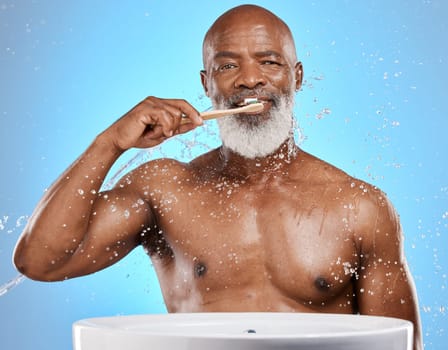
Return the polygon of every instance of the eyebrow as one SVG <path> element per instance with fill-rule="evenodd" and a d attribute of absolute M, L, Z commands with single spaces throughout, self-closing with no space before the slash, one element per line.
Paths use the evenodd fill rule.
<path fill-rule="evenodd" d="M 278 58 L 282 58 L 283 56 L 279 53 L 275 51 L 271 50 L 265 50 L 267 51 L 256 52 L 255 55 L 257 57 L 261 57 L 259 58 L 265 57 L 274 56 Z"/>
<path fill-rule="evenodd" d="M 225 58 L 237 58 L 241 56 L 236 53 L 231 51 L 219 51 L 214 55 L 214 59 Z"/>
<path fill-rule="evenodd" d="M 241 56 L 240 55 L 234 52 L 230 51 L 218 51 L 214 56 L 215 59 L 224 58 L 238 58 Z M 282 58 L 283 56 L 279 53 L 276 51 L 271 50 L 267 50 L 265 51 L 261 51 L 257 52 L 253 55 L 260 58 L 265 57 L 274 56 L 278 58 Z"/>

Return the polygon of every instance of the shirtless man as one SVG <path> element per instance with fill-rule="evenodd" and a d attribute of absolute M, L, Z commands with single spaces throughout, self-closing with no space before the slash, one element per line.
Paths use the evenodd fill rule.
<path fill-rule="evenodd" d="M 203 124 L 198 112 L 187 101 L 150 97 L 141 102 L 97 137 L 84 153 L 67 169 L 45 194 L 28 223 L 15 251 L 15 264 L 24 275 L 36 280 L 55 281 L 93 273 L 115 263 L 140 244 L 150 256 L 157 273 L 168 312 L 250 311 L 315 312 L 380 315 L 403 318 L 412 321 L 415 327 L 415 349 L 420 349 L 420 324 L 414 287 L 403 256 L 401 231 L 397 215 L 382 192 L 298 148 L 291 133 L 294 96 L 302 83 L 302 64 L 297 61 L 293 38 L 287 25 L 273 14 L 260 7 L 245 5 L 229 10 L 215 22 L 207 33 L 203 45 L 204 68 L 200 81 L 216 109 L 240 106 L 246 98 L 256 98 L 265 104 L 262 112 L 222 118 L 218 121 L 223 145 L 185 164 L 171 159 L 161 159 L 148 162 L 125 176 L 112 190 L 99 192 L 108 171 L 121 154 L 132 147 L 152 147 L 175 135 L 187 132 Z M 186 117 L 190 123 L 179 123 Z"/>

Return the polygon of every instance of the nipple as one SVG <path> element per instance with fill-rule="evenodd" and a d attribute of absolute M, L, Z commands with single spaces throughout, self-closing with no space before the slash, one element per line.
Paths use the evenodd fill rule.
<path fill-rule="evenodd" d="M 325 278 L 321 277 L 317 277 L 319 278 L 316 278 L 315 283 L 314 283 L 316 288 L 321 291 L 327 291 L 330 289 L 330 285 Z"/>
<path fill-rule="evenodd" d="M 194 271 L 195 277 L 201 277 L 206 274 L 207 269 L 206 265 L 200 262 L 197 262 L 194 267 Z"/>

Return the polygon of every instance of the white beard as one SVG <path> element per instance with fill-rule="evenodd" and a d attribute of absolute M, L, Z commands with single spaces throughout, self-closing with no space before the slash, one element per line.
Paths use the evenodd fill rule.
<path fill-rule="evenodd" d="M 267 120 L 257 120 L 258 116 L 238 116 L 234 115 L 221 118 L 217 120 L 220 132 L 221 139 L 224 146 L 244 157 L 252 159 L 259 157 L 266 157 L 274 152 L 289 138 L 293 137 L 293 114 L 294 100 L 293 96 L 282 96 L 277 106 L 270 109 Z M 219 106 L 219 108 L 225 108 L 225 106 Z"/>

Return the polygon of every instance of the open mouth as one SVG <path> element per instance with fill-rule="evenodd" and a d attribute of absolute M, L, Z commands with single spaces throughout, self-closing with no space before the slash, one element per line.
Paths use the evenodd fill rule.
<path fill-rule="evenodd" d="M 241 110 L 237 113 L 240 115 L 248 115 L 246 116 L 252 115 L 257 116 L 264 115 L 270 109 L 271 105 L 270 101 L 268 100 L 264 100 L 256 98 L 246 98 L 235 105 L 236 108 L 241 108 Z"/>
<path fill-rule="evenodd" d="M 241 107 L 246 106 L 252 104 L 258 103 L 262 103 L 266 105 L 268 102 L 268 101 L 264 99 L 260 99 L 256 97 L 247 97 L 249 98 L 245 98 L 234 105 L 237 107 Z"/>
<path fill-rule="evenodd" d="M 262 101 L 257 98 L 245 98 L 245 99 L 237 104 L 238 107 L 246 106 L 247 105 L 262 102 Z"/>

